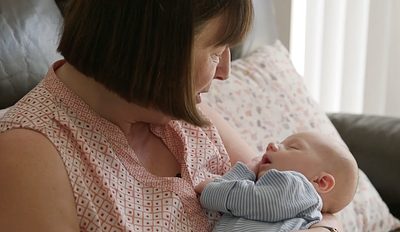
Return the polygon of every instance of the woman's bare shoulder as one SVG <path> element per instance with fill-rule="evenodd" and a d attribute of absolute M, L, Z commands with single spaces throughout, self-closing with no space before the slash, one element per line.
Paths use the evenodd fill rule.
<path fill-rule="evenodd" d="M 6 210 L 0 210 L 0 228 L 5 231 L 79 231 L 78 223 L 75 206 L 75 201 L 70 182 L 61 158 L 52 143 L 44 136 L 38 132 L 26 129 L 13 129 L 0 134 L 0 202 L 1 208 Z"/>

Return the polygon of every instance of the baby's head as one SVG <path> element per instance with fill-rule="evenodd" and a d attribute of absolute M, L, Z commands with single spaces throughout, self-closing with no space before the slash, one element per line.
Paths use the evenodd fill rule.
<path fill-rule="evenodd" d="M 268 144 L 266 152 L 262 158 L 259 166 L 258 179 L 267 171 L 271 169 L 276 169 L 280 171 L 296 171 L 302 173 L 313 185 L 323 200 L 323 205 L 322 212 L 336 213 L 350 203 L 354 196 L 358 183 L 358 166 L 353 156 L 350 152 L 344 145 L 332 138 L 322 134 L 313 132 L 304 132 L 291 135 L 280 144 L 272 143 Z"/>

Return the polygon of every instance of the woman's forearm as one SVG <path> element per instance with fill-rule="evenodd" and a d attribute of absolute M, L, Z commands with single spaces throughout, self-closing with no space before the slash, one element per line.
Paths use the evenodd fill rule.
<path fill-rule="evenodd" d="M 244 163 L 249 163 L 255 157 L 259 156 L 261 154 L 257 154 L 240 136 L 230 125 L 230 124 L 216 112 L 204 101 L 200 105 L 201 110 L 212 120 L 217 129 L 226 149 L 231 161 L 231 166 L 235 165 L 237 161 L 241 161 Z"/>

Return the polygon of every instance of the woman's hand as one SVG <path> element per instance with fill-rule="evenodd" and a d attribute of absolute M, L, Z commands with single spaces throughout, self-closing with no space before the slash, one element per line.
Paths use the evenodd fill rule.
<path fill-rule="evenodd" d="M 319 222 L 311 226 L 307 231 L 312 232 L 329 232 L 328 229 L 319 226 L 326 226 L 331 227 L 337 229 L 337 231 L 342 232 L 344 232 L 341 222 L 337 219 L 337 217 L 332 214 L 324 213 L 323 214 L 323 219 Z M 306 230 L 302 230 L 300 231 L 291 231 L 294 232 L 303 232 Z"/>
<path fill-rule="evenodd" d="M 344 230 L 342 226 L 342 224 L 337 218 L 335 215 L 327 213 L 323 213 L 323 219 L 319 222 L 310 227 L 309 231 L 318 232 L 328 232 L 328 229 L 321 227 L 317 227 L 320 226 L 326 226 L 331 227 L 336 229 L 340 232 L 344 232 Z"/>

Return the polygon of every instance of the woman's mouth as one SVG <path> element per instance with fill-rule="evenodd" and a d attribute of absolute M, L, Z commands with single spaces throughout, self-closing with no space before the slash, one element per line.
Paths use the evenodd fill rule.
<path fill-rule="evenodd" d="M 196 98 L 196 102 L 197 104 L 201 103 L 201 93 L 197 93 Z"/>
<path fill-rule="evenodd" d="M 201 103 L 202 99 L 201 101 L 201 95 L 202 93 L 206 93 L 210 90 L 209 89 L 206 89 L 202 90 L 203 91 L 197 93 L 196 98 L 196 102 L 197 104 Z"/>

